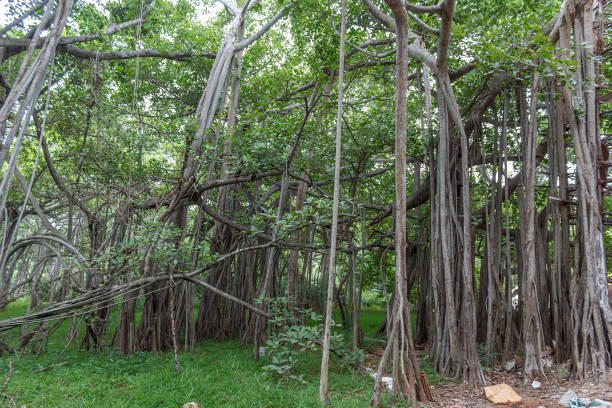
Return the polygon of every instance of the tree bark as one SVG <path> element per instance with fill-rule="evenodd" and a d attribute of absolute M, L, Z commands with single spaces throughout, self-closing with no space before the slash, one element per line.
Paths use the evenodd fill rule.
<path fill-rule="evenodd" d="M 523 208 L 525 214 L 521 217 L 524 221 L 525 239 L 523 243 L 524 247 L 524 257 L 522 321 L 522 339 L 525 356 L 523 371 L 525 377 L 544 376 L 541 353 L 542 339 L 542 327 L 540 317 L 536 279 L 536 216 L 535 197 L 536 169 L 536 160 L 535 156 L 537 131 L 537 100 L 538 72 L 532 73 L 530 90 L 531 94 L 530 111 L 524 148 L 525 190 Z M 522 121 L 528 118 L 521 118 Z"/>
<path fill-rule="evenodd" d="M 325 319 L 325 328 L 323 342 L 323 350 L 321 367 L 319 397 L 322 404 L 331 404 L 328 388 L 329 357 L 333 299 L 335 280 L 336 256 L 340 186 L 341 143 L 343 100 L 345 45 L 346 25 L 346 0 L 342 0 L 341 32 L 340 39 L 338 86 L 338 99 L 336 123 L 334 182 L 333 208 L 330 245 L 326 308 Z"/>

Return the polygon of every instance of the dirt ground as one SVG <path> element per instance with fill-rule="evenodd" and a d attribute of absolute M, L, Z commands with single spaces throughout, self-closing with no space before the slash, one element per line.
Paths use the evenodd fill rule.
<path fill-rule="evenodd" d="M 612 370 L 609 369 L 605 379 L 596 384 L 591 380 L 584 380 L 568 379 L 567 370 L 562 366 L 552 366 L 545 378 L 539 379 L 541 386 L 535 390 L 530 383 L 524 384 L 519 372 L 506 373 L 501 367 L 494 368 L 485 372 L 487 385 L 493 385 L 505 383 L 512 387 L 523 399 L 523 403 L 512 405 L 512 407 L 530 408 L 547 407 L 545 408 L 562 407 L 558 403 L 564 393 L 571 389 L 575 391 L 580 398 L 597 399 L 612 402 Z M 471 388 L 466 385 L 461 384 L 457 385 L 444 385 L 432 386 L 434 401 L 424 406 L 451 408 L 465 407 L 476 408 L 497 406 L 488 401 L 485 397 L 482 388 Z"/>
<path fill-rule="evenodd" d="M 461 383 L 434 385 L 430 386 L 435 401 L 420 405 L 421 407 L 442 408 L 477 408 L 500 407 L 525 408 L 560 408 L 559 400 L 569 390 L 574 390 L 579 398 L 586 398 L 592 401 L 598 399 L 612 403 L 612 368 L 607 371 L 605 380 L 594 383 L 592 379 L 580 380 L 569 378 L 567 366 L 563 364 L 554 364 L 547 358 L 546 378 L 539 378 L 540 387 L 535 390 L 532 386 L 532 382 L 524 383 L 520 373 L 517 369 L 507 372 L 503 369 L 502 364 L 489 368 L 484 372 L 487 386 L 495 385 L 504 383 L 510 386 L 524 399 L 522 403 L 511 405 L 496 405 L 488 401 L 484 395 L 483 387 L 470 387 Z M 366 365 L 374 372 L 383 350 L 381 349 L 367 355 Z M 426 356 L 427 350 L 417 348 L 417 355 L 421 358 Z M 518 367 L 521 362 L 518 358 Z"/>

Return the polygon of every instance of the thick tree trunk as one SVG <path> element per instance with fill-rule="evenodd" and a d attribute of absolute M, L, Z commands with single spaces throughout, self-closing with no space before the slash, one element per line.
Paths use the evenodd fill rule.
<path fill-rule="evenodd" d="M 542 336 L 542 327 L 540 317 L 536 279 L 537 268 L 536 263 L 536 211 L 535 202 L 536 160 L 535 155 L 537 131 L 537 97 L 538 73 L 532 73 L 530 90 L 531 94 L 529 125 L 527 127 L 526 138 L 524 146 L 525 189 L 522 218 L 525 237 L 524 244 L 524 262 L 522 308 L 522 342 L 525 355 L 523 375 L 527 377 L 544 375 L 541 356 Z M 523 116 L 520 120 L 527 120 Z"/>
<path fill-rule="evenodd" d="M 570 31 L 573 25 L 575 57 L 581 68 L 574 72 L 575 86 L 572 93 L 567 83 L 561 86 L 566 111 L 566 115 L 573 137 L 577 171 L 578 203 L 576 218 L 577 231 L 574 246 L 576 255 L 573 281 L 577 288 L 569 288 L 573 294 L 572 305 L 574 319 L 572 352 L 579 378 L 586 376 L 586 363 L 591 363 L 594 379 L 605 378 L 607 366 L 612 365 L 612 312 L 606 286 L 606 263 L 603 242 L 603 229 L 600 206 L 596 160 L 600 146 L 597 114 L 595 107 L 593 44 L 592 1 L 586 1 L 581 8 L 577 8 L 573 21 L 567 21 L 567 14 L 559 30 L 559 38 L 562 59 L 570 59 Z M 570 70 L 564 67 L 567 76 L 571 76 Z"/>
<path fill-rule="evenodd" d="M 395 300 L 391 317 L 387 325 L 393 327 L 385 352 L 393 345 L 393 391 L 399 398 L 409 398 L 413 405 L 426 399 L 425 393 L 419 380 L 419 370 L 413 343 L 410 316 L 410 309 L 407 297 L 408 286 L 406 258 L 407 241 L 406 218 L 406 139 L 407 117 L 406 105 L 407 99 L 407 73 L 408 57 L 407 53 L 408 39 L 408 17 L 403 2 L 399 0 L 386 0 L 394 14 L 396 30 L 396 99 L 395 128 L 395 256 Z M 378 408 L 380 402 L 380 398 L 382 375 L 386 362 L 384 357 L 380 362 L 371 404 Z"/>
<path fill-rule="evenodd" d="M 509 195 L 508 188 L 509 177 L 508 176 L 508 147 L 507 128 L 509 109 L 509 93 L 505 91 L 504 95 L 501 140 L 501 149 L 503 153 L 504 169 L 504 184 L 505 194 L 504 198 L 505 208 L 505 243 L 504 247 L 505 263 L 505 300 L 506 298 L 505 311 L 504 346 L 503 351 L 503 360 L 506 361 L 510 359 L 513 351 L 513 341 L 514 335 L 513 330 L 513 313 L 512 292 L 514 285 L 512 275 L 511 249 L 510 228 Z"/>

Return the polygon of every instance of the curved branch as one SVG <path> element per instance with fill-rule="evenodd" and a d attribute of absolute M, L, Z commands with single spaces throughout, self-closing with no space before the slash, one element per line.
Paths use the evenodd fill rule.
<path fill-rule="evenodd" d="M 65 239 L 63 237 L 51 234 L 41 234 L 28 237 L 15 242 L 13 245 L 13 249 L 9 257 L 11 256 L 13 252 L 25 245 L 31 245 L 39 241 L 44 240 L 48 240 L 56 242 L 65 247 L 71 252 L 73 253 L 81 265 L 85 267 L 89 266 L 87 259 L 78 251 L 74 245 Z"/>
<path fill-rule="evenodd" d="M 374 17 L 381 23 L 394 31 L 395 31 L 395 22 L 392 17 L 388 15 L 383 12 L 370 0 L 361 0 L 368 8 Z"/>
<path fill-rule="evenodd" d="M 426 6 L 418 5 L 406 2 L 405 4 L 406 10 L 415 13 L 421 14 L 425 13 L 432 14 L 441 14 L 443 10 L 443 3 L 433 6 Z"/>
<path fill-rule="evenodd" d="M 222 3 L 227 12 L 233 16 L 237 16 L 239 12 L 238 8 L 227 0 L 217 0 L 221 3 Z"/>
<path fill-rule="evenodd" d="M 433 28 L 423 21 L 416 15 L 412 12 L 411 11 L 407 11 L 408 16 L 414 20 L 418 25 L 426 31 L 436 35 L 440 35 L 440 30 L 438 29 Z"/>
<path fill-rule="evenodd" d="M 103 286 L 94 289 L 74 298 L 63 301 L 38 312 L 25 316 L 18 317 L 0 321 L 0 332 L 24 325 L 34 321 L 39 321 L 42 319 L 52 319 L 72 310 L 90 307 L 104 303 L 128 292 L 132 289 L 140 287 L 164 280 L 187 280 L 200 285 L 200 280 L 193 278 L 197 275 L 206 271 L 232 257 L 242 252 L 264 248 L 275 243 L 272 241 L 262 245 L 240 249 L 221 257 L 214 261 L 209 263 L 203 267 L 185 274 L 176 274 L 160 275 L 137 279 L 127 283 Z M 209 285 L 201 285 L 209 289 L 213 288 L 219 290 Z M 223 291 L 220 295 L 227 297 Z M 232 296 L 230 300 L 238 299 Z"/>
<path fill-rule="evenodd" d="M 234 47 L 234 53 L 238 52 L 242 50 L 250 45 L 257 40 L 264 34 L 268 31 L 283 17 L 285 12 L 288 8 L 284 6 L 270 21 L 260 28 L 260 30 L 255 33 L 245 40 L 235 44 Z"/>

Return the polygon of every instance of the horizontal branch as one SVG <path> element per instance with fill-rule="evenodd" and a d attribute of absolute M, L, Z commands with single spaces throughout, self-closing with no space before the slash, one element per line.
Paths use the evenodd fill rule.
<path fill-rule="evenodd" d="M 156 0 L 154 0 L 144 8 L 140 17 L 132 20 L 110 26 L 98 33 L 66 37 L 60 37 L 58 41 L 58 45 L 65 45 L 92 41 L 98 39 L 103 36 L 111 35 L 125 28 L 145 22 L 144 18 L 151 10 Z M 6 47 L 2 59 L 4 60 L 14 55 L 16 55 L 26 50 L 30 45 L 33 40 L 27 36 L 24 38 L 0 38 L 0 47 Z M 41 48 L 43 44 L 47 41 L 47 37 L 39 37 L 34 44 L 34 48 Z"/>
<path fill-rule="evenodd" d="M 239 249 L 223 256 L 208 264 L 201 268 L 185 274 L 172 274 L 152 276 L 134 280 L 123 284 L 118 284 L 102 286 L 91 290 L 81 295 L 58 303 L 40 311 L 32 314 L 0 321 L 0 332 L 12 329 L 33 322 L 44 320 L 52 320 L 68 312 L 78 309 L 85 309 L 96 304 L 103 304 L 114 298 L 121 296 L 135 288 L 139 288 L 156 282 L 173 279 L 174 280 L 188 280 L 199 285 L 203 282 L 195 278 L 195 276 L 212 268 L 230 258 L 240 253 L 248 251 L 261 249 L 273 244 L 274 240 L 265 244 Z M 216 293 L 234 301 L 238 299 L 210 285 L 201 285 L 209 289 L 214 288 Z M 253 311 L 254 306 L 248 307 Z"/>
<path fill-rule="evenodd" d="M 371 178 L 385 173 L 393 169 L 393 167 L 388 167 L 382 169 L 376 170 L 372 172 L 362 174 L 357 177 L 353 176 L 344 176 L 340 178 L 340 182 L 344 182 L 359 179 Z M 289 175 L 293 178 L 306 183 L 309 187 L 313 187 L 317 188 L 322 186 L 331 184 L 333 183 L 333 179 L 322 180 L 315 182 L 310 181 L 298 176 L 298 175 L 291 173 Z M 278 185 L 273 186 L 267 191 L 262 195 L 261 202 L 265 202 L 269 199 L 271 195 L 280 190 L 280 186 Z M 299 182 L 290 182 L 288 188 L 294 190 L 298 188 Z"/>
<path fill-rule="evenodd" d="M 152 49 L 112 51 L 106 51 L 88 50 L 68 44 L 58 46 L 58 51 L 66 53 L 74 56 L 80 58 L 99 60 L 118 60 L 138 58 L 161 58 L 173 60 L 184 60 L 191 57 L 201 57 L 213 59 L 217 56 L 212 52 L 185 52 L 173 53 L 165 51 L 160 51 Z"/>
<path fill-rule="evenodd" d="M 255 237 L 267 241 L 272 245 L 281 247 L 315 251 L 321 250 L 322 248 L 315 247 L 297 244 L 298 243 L 292 243 L 277 239 L 273 239 L 273 237 L 263 232 L 253 232 L 250 227 L 240 224 L 216 212 L 206 205 L 202 203 L 201 207 L 204 212 L 219 222 L 233 229 L 244 232 L 250 233 Z"/>
<path fill-rule="evenodd" d="M 437 5 L 431 6 L 424 6 L 410 3 L 406 2 L 405 4 L 407 11 L 414 13 L 425 14 L 423 13 L 434 14 L 439 14 L 442 12 L 442 8 L 441 3 Z"/>
<path fill-rule="evenodd" d="M 267 177 L 278 176 L 282 174 L 282 171 L 278 170 L 266 171 L 268 172 L 257 173 L 241 176 L 232 177 L 232 178 L 213 180 L 197 186 L 195 189 L 199 195 L 205 191 L 211 189 L 234 184 L 238 184 L 257 180 L 267 178 Z"/>
<path fill-rule="evenodd" d="M 345 71 L 353 71 L 362 68 L 395 65 L 396 61 L 394 60 L 370 61 L 360 62 L 349 65 L 345 67 Z M 469 73 L 478 67 L 478 60 L 474 60 L 453 71 L 449 71 L 449 77 L 452 83 L 453 82 Z M 290 95 L 292 95 L 311 89 L 320 81 L 316 79 L 290 92 Z M 338 74 L 336 70 L 330 70 L 326 72 L 330 76 Z M 414 79 L 417 75 L 409 75 L 408 80 Z"/>

